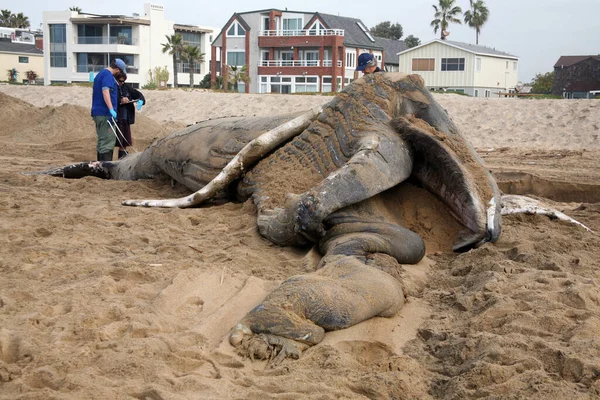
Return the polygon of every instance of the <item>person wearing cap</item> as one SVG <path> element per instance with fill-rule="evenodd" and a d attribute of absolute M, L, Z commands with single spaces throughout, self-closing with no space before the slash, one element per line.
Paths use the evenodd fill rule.
<path fill-rule="evenodd" d="M 362 71 L 366 75 L 373 73 L 380 72 L 385 72 L 377 66 L 377 62 L 373 54 L 369 53 L 361 53 L 358 58 L 358 64 L 355 71 Z"/>
<path fill-rule="evenodd" d="M 117 116 L 116 109 L 118 105 L 118 87 L 115 77 L 117 73 L 126 73 L 126 65 L 122 59 L 115 59 L 109 66 L 98 73 L 94 79 L 92 97 L 91 115 L 96 127 L 97 141 L 97 161 L 112 161 L 116 139 L 115 134 L 109 124 L 109 118 L 114 122 Z"/>

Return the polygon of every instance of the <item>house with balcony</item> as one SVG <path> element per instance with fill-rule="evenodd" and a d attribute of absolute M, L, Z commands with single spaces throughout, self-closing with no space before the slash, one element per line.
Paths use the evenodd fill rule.
<path fill-rule="evenodd" d="M 94 75 L 116 58 L 122 58 L 128 66 L 128 82 L 135 87 L 143 86 L 151 80 L 149 72 L 158 67 L 167 67 L 170 73 L 168 84 L 172 84 L 174 76 L 172 56 L 162 52 L 162 43 L 166 43 L 166 37 L 178 32 L 182 35 L 185 43 L 200 47 L 205 56 L 203 62 L 194 64 L 194 82 L 199 82 L 209 71 L 210 62 L 209 57 L 213 29 L 206 27 L 178 24 L 164 19 L 164 6 L 145 3 L 143 17 L 136 13 L 131 16 L 115 15 L 102 15 L 69 11 L 44 11 L 43 16 L 44 46 L 46 50 L 44 57 L 44 84 L 82 82 L 89 82 Z M 178 83 L 182 85 L 189 85 L 189 74 L 190 66 L 182 59 L 177 63 Z"/>
<path fill-rule="evenodd" d="M 231 66 L 241 68 L 246 64 L 250 81 L 248 85 L 239 82 L 239 92 L 258 93 L 334 92 L 340 90 L 362 74 L 355 71 L 358 55 L 364 52 L 373 53 L 379 62 L 380 67 L 384 67 L 384 49 L 369 32 L 368 28 L 358 19 L 312 12 L 265 9 L 263 10 L 235 13 L 222 28 L 212 44 L 211 65 L 211 79 L 215 83 L 218 76 L 227 74 Z"/>
<path fill-rule="evenodd" d="M 398 53 L 400 71 L 422 75 L 427 87 L 432 90 L 452 91 L 467 94 L 474 97 L 490 97 L 497 93 L 514 91 L 518 81 L 518 57 L 486 46 L 437 39 L 427 43 L 402 51 Z"/>

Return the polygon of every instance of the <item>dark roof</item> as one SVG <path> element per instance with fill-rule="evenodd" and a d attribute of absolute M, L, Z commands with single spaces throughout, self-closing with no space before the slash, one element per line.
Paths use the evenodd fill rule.
<path fill-rule="evenodd" d="M 568 67 L 580 62 L 591 58 L 600 61 L 600 55 L 588 55 L 584 56 L 561 56 L 554 66 L 554 68 L 561 67 Z"/>
<path fill-rule="evenodd" d="M 0 40 L 0 52 L 24 53 L 35 55 L 43 55 L 43 51 L 37 48 L 33 44 L 19 43 L 13 43 L 9 41 Z"/>
<path fill-rule="evenodd" d="M 399 58 L 397 54 L 398 53 L 407 49 L 407 47 L 404 42 L 405 41 L 378 37 L 375 37 L 376 43 L 384 49 L 384 64 L 390 64 L 399 65 Z"/>
<path fill-rule="evenodd" d="M 508 53 L 496 50 L 496 49 L 484 46 L 466 43 L 439 39 L 436 39 L 431 41 L 404 51 L 407 51 L 423 47 L 436 42 L 454 47 L 477 54 L 482 55 L 486 55 L 499 57 L 518 58 L 518 56 L 512 55 Z"/>
<path fill-rule="evenodd" d="M 359 25 L 360 22 L 366 29 L 366 25 L 359 19 L 319 13 L 318 12 L 314 14 L 319 16 L 329 29 L 344 29 L 344 45 L 365 48 L 382 50 L 384 48 L 375 41 L 371 41 L 368 36 Z"/>

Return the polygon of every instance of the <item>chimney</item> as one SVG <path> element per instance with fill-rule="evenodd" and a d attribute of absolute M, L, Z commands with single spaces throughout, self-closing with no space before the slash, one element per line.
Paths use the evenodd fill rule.
<path fill-rule="evenodd" d="M 35 47 L 43 51 L 44 50 L 43 45 L 43 37 L 36 37 L 35 40 Z"/>

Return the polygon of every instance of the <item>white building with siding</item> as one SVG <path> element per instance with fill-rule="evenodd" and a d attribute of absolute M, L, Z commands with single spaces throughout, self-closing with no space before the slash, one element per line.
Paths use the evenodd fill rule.
<path fill-rule="evenodd" d="M 508 92 L 513 91 L 518 81 L 518 57 L 489 47 L 458 42 L 437 39 L 430 42 L 399 52 L 399 70 L 408 73 L 415 73 L 421 75 L 429 89 L 461 92 L 476 97 L 490 97 L 500 92 Z"/>
<path fill-rule="evenodd" d="M 194 65 L 194 81 L 197 85 L 209 71 L 210 63 L 210 44 L 212 40 L 212 28 L 177 24 L 164 18 L 164 6 L 145 3 L 143 16 L 136 14 L 131 16 L 115 15 L 100 15 L 70 11 L 43 11 L 44 50 L 44 84 L 58 83 L 89 82 L 91 73 L 95 74 L 116 58 L 122 58 L 128 66 L 128 82 L 136 86 L 143 86 L 151 80 L 148 71 L 153 71 L 155 67 L 167 67 L 170 73 L 168 84 L 172 84 L 174 75 L 172 56 L 162 52 L 162 43 L 166 43 L 166 37 L 178 33 L 182 34 L 184 44 L 198 46 L 204 54 L 204 62 Z M 183 59 L 177 63 L 178 81 L 179 85 L 189 85 L 189 65 Z"/>

